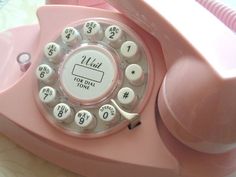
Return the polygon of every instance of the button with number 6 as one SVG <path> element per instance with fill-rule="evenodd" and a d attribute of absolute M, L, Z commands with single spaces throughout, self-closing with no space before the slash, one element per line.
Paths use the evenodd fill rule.
<path fill-rule="evenodd" d="M 101 106 L 99 110 L 99 118 L 103 121 L 105 122 L 103 123 L 109 124 L 115 122 L 117 119 L 117 112 L 115 108 L 111 105 L 110 104 L 106 104 L 102 106 Z"/>
<path fill-rule="evenodd" d="M 95 118 L 89 111 L 85 110 L 80 110 L 80 111 L 76 113 L 75 117 L 75 121 L 76 125 L 82 129 L 88 130 L 89 129 L 93 129 L 96 125 L 96 120 Z"/>
<path fill-rule="evenodd" d="M 38 80 L 43 81 L 43 82 L 48 84 L 53 82 L 54 80 L 55 82 L 56 76 L 55 72 L 49 65 L 45 64 L 42 64 L 38 66 L 36 70 L 36 75 L 38 79 Z"/>
<path fill-rule="evenodd" d="M 60 103 L 56 105 L 53 110 L 53 115 L 56 121 L 61 122 L 66 122 L 68 123 L 72 121 L 73 119 L 73 112 L 69 105 L 68 105 L 64 103 Z"/>
<path fill-rule="evenodd" d="M 42 88 L 41 89 L 39 93 L 39 97 L 42 103 L 48 104 L 51 105 L 54 103 L 55 103 L 56 98 L 57 94 L 56 90 L 53 88 L 49 86 L 46 86 Z"/>

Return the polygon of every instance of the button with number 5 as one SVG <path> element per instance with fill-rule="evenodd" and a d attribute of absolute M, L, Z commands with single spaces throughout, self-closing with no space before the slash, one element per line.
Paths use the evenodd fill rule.
<path fill-rule="evenodd" d="M 76 113 L 75 117 L 75 121 L 76 125 L 82 129 L 93 129 L 96 125 L 96 120 L 95 118 L 89 111 L 85 110 L 80 110 L 80 111 Z"/>
<path fill-rule="evenodd" d="M 48 104 L 51 105 L 54 103 L 55 103 L 56 98 L 57 94 L 56 90 L 53 88 L 49 86 L 46 86 L 42 88 L 41 89 L 39 93 L 39 97 L 42 103 Z"/>
<path fill-rule="evenodd" d="M 56 121 L 61 122 L 67 122 L 67 123 L 72 121 L 73 119 L 73 112 L 69 105 L 68 105 L 64 103 L 60 103 L 56 105 L 53 110 L 53 115 Z"/>
<path fill-rule="evenodd" d="M 44 48 L 44 55 L 48 58 L 50 62 L 57 63 L 59 63 L 61 60 L 60 61 L 61 57 L 61 49 L 60 45 L 56 44 L 58 43 L 51 42 L 47 44 L 46 44 Z"/>

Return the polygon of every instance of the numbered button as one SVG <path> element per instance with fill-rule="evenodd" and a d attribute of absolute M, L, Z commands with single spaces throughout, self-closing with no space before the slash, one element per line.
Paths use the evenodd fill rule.
<path fill-rule="evenodd" d="M 83 27 L 83 31 L 85 35 L 86 35 L 89 40 L 93 41 L 97 41 L 102 39 L 103 37 L 103 32 L 101 27 L 99 23 L 95 21 L 89 21 L 85 23 Z"/>
<path fill-rule="evenodd" d="M 95 117 L 88 111 L 86 110 L 82 110 L 78 112 L 77 112 L 75 116 L 75 121 L 76 125 L 80 127 L 82 129 L 93 129 L 96 125 L 96 121 Z"/>
<path fill-rule="evenodd" d="M 123 87 L 125 88 L 120 89 L 117 96 L 118 101 L 124 106 L 127 107 L 131 107 L 135 105 L 137 100 L 137 98 L 134 92 L 131 88 L 127 87 Z"/>
<path fill-rule="evenodd" d="M 115 108 L 111 105 L 110 104 L 106 104 L 106 105 L 101 106 L 99 110 L 99 118 L 107 124 L 109 124 L 115 122 L 117 119 L 117 112 Z"/>
<path fill-rule="evenodd" d="M 61 57 L 61 49 L 60 45 L 56 44 L 58 43 L 51 42 L 47 44 L 46 44 L 44 48 L 44 52 L 45 56 L 50 60 L 48 61 L 55 63 L 59 63 L 61 60 L 60 61 Z"/>
<path fill-rule="evenodd" d="M 131 84 L 135 85 L 139 85 L 143 84 L 144 78 L 144 73 L 142 68 L 140 68 L 142 67 L 136 64 L 132 64 L 128 66 L 125 71 L 125 75 L 127 79 L 128 79 Z"/>
<path fill-rule="evenodd" d="M 39 93 L 39 97 L 41 101 L 41 102 L 51 105 L 54 103 L 55 103 L 56 97 L 57 93 L 56 95 L 56 90 L 54 88 L 47 86 L 46 86 L 42 88 L 41 89 Z"/>
<path fill-rule="evenodd" d="M 138 46 L 135 42 L 131 41 L 128 41 L 124 42 L 121 46 L 120 51 L 122 55 L 123 56 L 124 56 L 127 61 L 130 62 L 138 61 L 140 57 L 140 54 Z"/>
<path fill-rule="evenodd" d="M 36 75 L 39 80 L 45 82 L 43 83 L 48 83 L 48 84 L 53 82 L 56 78 L 56 76 L 55 72 L 49 65 L 45 64 L 42 64 L 38 66 L 36 70 Z"/>
<path fill-rule="evenodd" d="M 61 34 L 62 41 L 68 45 L 68 46 L 72 46 L 71 47 L 76 45 L 80 39 L 81 39 L 78 31 L 73 27 L 68 27 L 64 29 Z"/>
<path fill-rule="evenodd" d="M 68 104 L 62 103 L 60 103 L 56 105 L 53 110 L 53 115 L 56 120 L 56 121 L 61 122 L 66 122 L 68 123 L 72 121 L 73 119 L 73 113 L 70 107 L 71 106 L 66 105 Z"/>
<path fill-rule="evenodd" d="M 107 28 L 105 31 L 105 37 L 109 42 L 110 45 L 115 48 L 119 48 L 124 39 L 123 31 L 122 30 L 119 26 L 115 25 L 112 25 L 108 27 Z"/>

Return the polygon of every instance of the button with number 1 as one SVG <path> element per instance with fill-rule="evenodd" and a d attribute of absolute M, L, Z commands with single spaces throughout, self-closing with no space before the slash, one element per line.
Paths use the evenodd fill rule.
<path fill-rule="evenodd" d="M 120 51 L 122 55 L 123 56 L 124 56 L 127 61 L 130 62 L 131 62 L 139 60 L 140 56 L 140 54 L 138 46 L 135 42 L 131 41 L 128 41 L 124 42 L 121 46 Z"/>

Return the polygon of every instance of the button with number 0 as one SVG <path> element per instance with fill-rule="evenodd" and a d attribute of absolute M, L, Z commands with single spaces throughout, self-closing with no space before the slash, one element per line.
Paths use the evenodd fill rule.
<path fill-rule="evenodd" d="M 46 44 L 44 48 L 44 52 L 45 56 L 49 59 L 49 61 L 54 63 L 58 63 L 62 60 L 60 60 L 61 54 L 61 49 L 60 45 L 56 44 L 58 43 L 51 42 L 47 44 Z"/>
<path fill-rule="evenodd" d="M 122 105 L 126 107 L 128 107 L 132 106 L 136 103 L 137 99 L 137 97 L 132 89 L 128 87 L 123 87 L 125 88 L 120 89 L 118 93 L 117 98 Z"/>
<path fill-rule="evenodd" d="M 86 35 L 89 40 L 94 41 L 101 40 L 103 37 L 103 32 L 101 27 L 99 23 L 95 21 L 89 21 L 85 23 L 83 27 L 83 31 L 85 35 Z"/>
<path fill-rule="evenodd" d="M 39 97 L 41 101 L 42 102 L 47 104 L 51 104 L 55 103 L 56 97 L 57 94 L 55 89 L 49 86 L 46 86 L 42 88 L 41 89 L 39 93 Z"/>
<path fill-rule="evenodd" d="M 82 129 L 93 129 L 96 125 L 96 120 L 95 118 L 89 111 L 85 110 L 80 110 L 80 111 L 76 113 L 75 117 L 75 121 L 76 125 Z"/>
<path fill-rule="evenodd" d="M 60 103 L 56 105 L 53 110 L 53 115 L 56 121 L 61 122 L 67 122 L 67 123 L 72 121 L 73 119 L 73 112 L 70 107 L 70 106 L 64 103 Z"/>
<path fill-rule="evenodd" d="M 62 31 L 61 35 L 62 41 L 68 45 L 68 46 L 72 46 L 76 45 L 80 38 L 79 32 L 73 27 L 67 27 Z"/>
<path fill-rule="evenodd" d="M 135 42 L 131 41 L 128 41 L 124 42 L 121 46 L 120 51 L 123 57 L 124 56 L 128 62 L 131 62 L 139 60 L 140 56 L 140 54 L 138 46 Z"/>
<path fill-rule="evenodd" d="M 111 123 L 115 122 L 117 119 L 117 112 L 115 108 L 111 105 L 110 104 L 106 104 L 102 106 L 101 106 L 99 110 L 99 118 L 106 123 L 110 124 Z"/>
<path fill-rule="evenodd" d="M 121 43 L 122 43 L 124 38 L 122 29 L 119 26 L 115 25 L 110 25 L 112 26 L 108 26 L 105 31 L 105 37 L 109 42 L 109 43 L 112 47 L 116 48 L 120 47 Z"/>
<path fill-rule="evenodd" d="M 55 72 L 49 65 L 45 64 L 42 64 L 38 66 L 36 70 L 36 75 L 39 80 L 44 82 L 45 83 L 51 83 L 55 80 L 56 76 Z"/>

